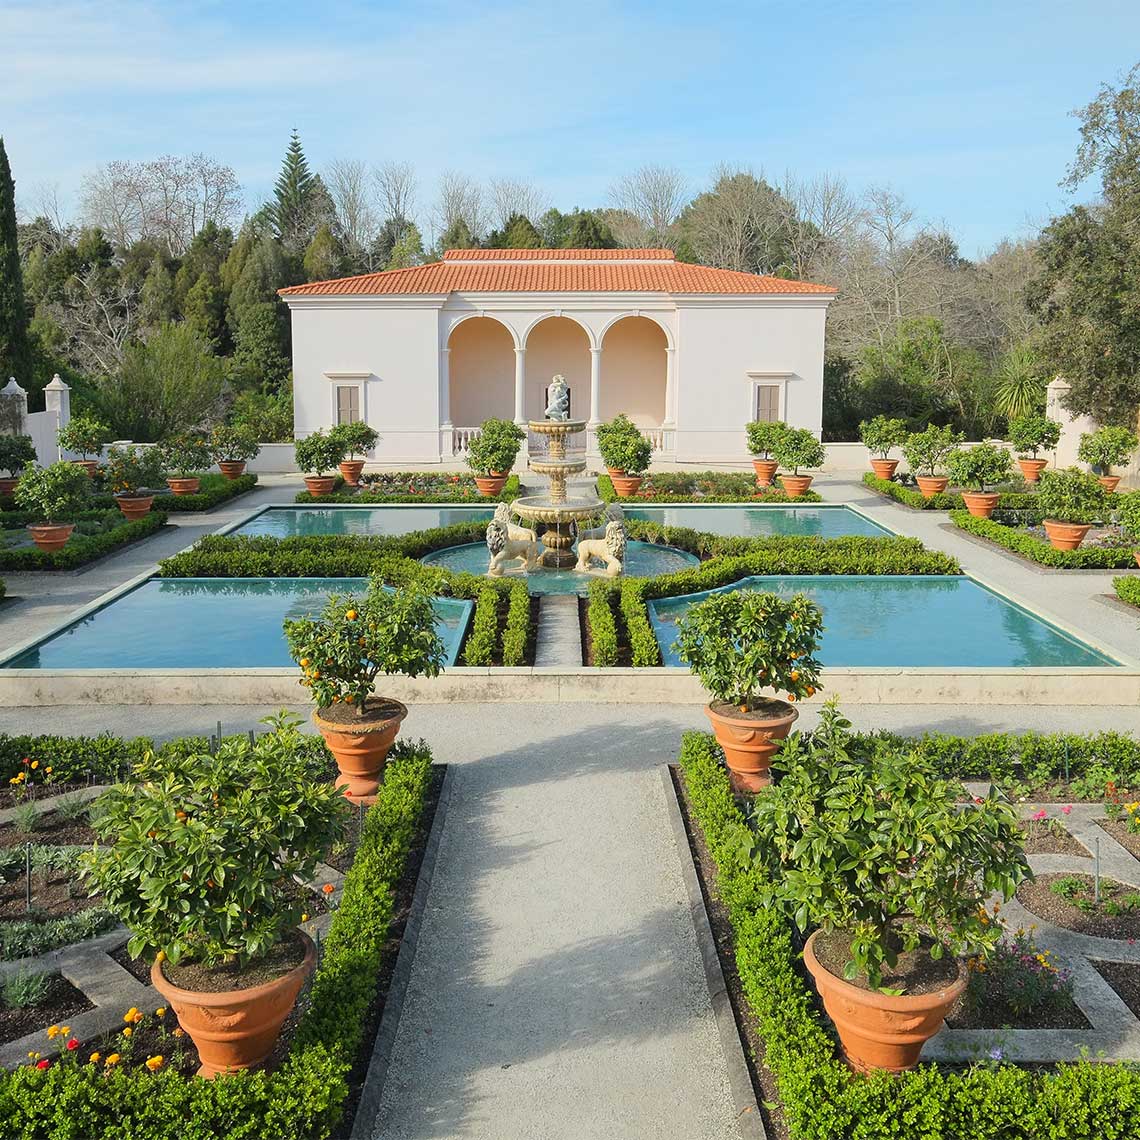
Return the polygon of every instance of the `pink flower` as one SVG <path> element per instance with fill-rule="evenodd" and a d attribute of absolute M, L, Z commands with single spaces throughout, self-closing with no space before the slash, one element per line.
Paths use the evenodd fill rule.
<path fill-rule="evenodd" d="M 1062 813 L 1066 815 L 1070 814 L 1072 810 L 1072 805 L 1071 804 L 1065 805 L 1061 808 Z"/>
<path fill-rule="evenodd" d="M 983 803 L 984 801 L 982 797 L 974 797 L 974 803 L 979 805 Z"/>
<path fill-rule="evenodd" d="M 1044 820 L 1047 816 L 1047 813 L 1045 809 L 1040 809 L 1032 815 L 1031 818 L 1036 821 Z"/>

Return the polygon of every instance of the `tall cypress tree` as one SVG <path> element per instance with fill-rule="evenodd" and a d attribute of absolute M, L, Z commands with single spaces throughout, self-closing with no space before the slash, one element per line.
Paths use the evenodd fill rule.
<path fill-rule="evenodd" d="M 270 206 L 277 237 L 291 250 L 308 243 L 302 239 L 308 227 L 315 177 L 310 170 L 296 129 L 294 128 L 274 191 L 274 199 Z"/>
<path fill-rule="evenodd" d="M 27 314 L 24 298 L 21 264 L 17 240 L 14 185 L 3 139 L 0 136 L 0 388 L 6 383 L 8 377 L 13 376 L 26 388 L 30 386 L 32 370 L 31 351 L 27 331 Z"/>

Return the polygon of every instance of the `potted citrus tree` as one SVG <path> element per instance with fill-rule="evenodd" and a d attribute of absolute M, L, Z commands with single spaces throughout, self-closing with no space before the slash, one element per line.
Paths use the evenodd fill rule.
<path fill-rule="evenodd" d="M 345 457 L 339 464 L 339 470 L 347 485 L 354 487 L 358 486 L 365 462 L 364 458 L 354 458 L 358 453 L 362 455 L 373 448 L 379 439 L 379 433 L 362 420 L 336 425 L 329 434 L 340 440 L 345 449 Z"/>
<path fill-rule="evenodd" d="M 965 488 L 962 493 L 963 502 L 971 514 L 979 517 L 990 518 L 1000 498 L 996 492 L 986 490 L 986 486 L 993 486 L 1008 478 L 1012 469 L 1009 451 L 989 443 L 981 443 L 968 448 L 953 451 L 947 458 L 947 469 L 951 478 L 958 486 Z"/>
<path fill-rule="evenodd" d="M 339 783 L 353 801 L 373 803 L 382 775 L 387 755 L 408 709 L 396 699 L 373 695 L 380 675 L 438 676 L 445 661 L 445 649 L 437 631 L 431 594 L 418 582 L 396 589 L 385 588 L 378 576 L 373 578 L 364 597 L 332 594 L 320 616 L 285 621 L 284 630 L 291 655 L 303 672 L 301 681 L 317 705 L 313 718 L 340 770 Z"/>
<path fill-rule="evenodd" d="M 1092 467 L 1097 473 L 1103 487 L 1110 492 L 1115 491 L 1121 477 L 1112 475 L 1112 467 L 1126 462 L 1138 448 L 1137 436 L 1126 428 L 1118 426 L 1105 426 L 1091 433 L 1082 433 L 1078 448 L 1078 458 Z"/>
<path fill-rule="evenodd" d="M 778 464 L 771 456 L 776 441 L 786 429 L 786 424 L 781 421 L 751 421 L 746 426 L 748 449 L 753 457 L 752 461 L 758 486 L 769 487 L 773 483 Z"/>
<path fill-rule="evenodd" d="M 182 496 L 197 493 L 200 488 L 200 473 L 211 464 L 210 449 L 204 437 L 195 433 L 185 433 L 170 437 L 158 444 L 159 456 L 166 474 L 166 482 L 175 496 Z"/>
<path fill-rule="evenodd" d="M 650 443 L 637 427 L 625 414 L 621 412 L 610 422 L 598 425 L 596 432 L 598 450 L 609 474 L 618 497 L 625 498 L 637 493 L 650 464 L 652 451 Z"/>
<path fill-rule="evenodd" d="M 0 439 L 0 471 L 8 472 L 8 477 L 0 479 L 0 494 L 9 495 L 13 493 L 18 483 L 21 474 L 29 463 L 36 463 L 37 454 L 32 438 L 26 435 L 13 435 L 1 434 Z"/>
<path fill-rule="evenodd" d="M 861 440 L 871 454 L 870 464 L 876 476 L 881 479 L 891 480 L 900 460 L 888 458 L 891 449 L 904 443 L 909 435 L 905 420 L 879 415 L 870 420 L 861 422 L 859 426 Z"/>
<path fill-rule="evenodd" d="M 81 459 L 73 461 L 85 470 L 89 476 L 94 476 L 98 466 L 97 459 L 89 457 L 101 454 L 102 448 L 111 438 L 110 429 L 98 419 L 88 416 L 78 416 L 73 418 L 59 430 L 57 437 L 58 446 L 63 450 L 79 454 Z"/>
<path fill-rule="evenodd" d="M 808 934 L 803 956 L 852 1069 L 902 1071 L 916 1065 L 924 1042 L 936 1032 L 966 984 L 965 955 L 986 955 L 1001 937 L 1002 925 L 988 920 L 986 906 L 991 893 L 1010 899 L 1021 881 L 1031 877 L 1015 810 L 997 793 L 962 805 L 958 780 L 941 778 L 924 760 L 887 748 L 857 750 L 837 709 L 824 706 L 819 727 L 808 738 L 798 733 L 786 743 L 774 765 L 781 775 L 776 784 L 754 800 L 752 857 L 757 873 L 752 880 L 766 902 Z"/>
<path fill-rule="evenodd" d="M 797 497 L 807 492 L 812 482 L 812 475 L 800 475 L 799 467 L 816 468 L 822 466 L 825 460 L 824 447 L 811 431 L 805 428 L 786 428 L 774 441 L 772 454 L 780 467 L 791 470 L 791 474 L 780 475 L 780 481 L 786 493 L 791 497 Z"/>
<path fill-rule="evenodd" d="M 491 497 L 501 493 L 518 455 L 522 441 L 526 438 L 525 432 L 513 421 L 488 417 L 481 425 L 479 432 L 470 442 L 465 461 L 474 474 L 477 487 L 481 495 Z"/>
<path fill-rule="evenodd" d="M 128 520 L 135 520 L 150 512 L 154 499 L 153 488 L 163 479 L 161 458 L 157 447 L 137 445 L 127 445 L 122 447 L 111 447 L 108 452 L 106 466 L 106 480 L 121 511 Z"/>
<path fill-rule="evenodd" d="M 66 460 L 41 468 L 32 463 L 28 464 L 15 490 L 15 501 L 19 507 L 31 513 L 35 521 L 26 528 L 38 549 L 49 552 L 59 550 L 65 545 L 75 528 L 75 524 L 65 521 L 73 518 L 83 507 L 90 490 L 90 480 L 82 469 Z"/>
<path fill-rule="evenodd" d="M 773 755 L 799 715 L 793 702 L 813 695 L 819 687 L 820 664 L 816 658 L 822 626 L 821 609 L 802 594 L 785 600 L 774 594 L 739 589 L 713 594 L 692 606 L 678 623 L 677 652 L 713 698 L 704 709 L 723 752 L 734 790 L 752 794 L 771 783 L 768 771 Z M 762 695 L 767 689 L 786 694 L 787 700 Z"/>
<path fill-rule="evenodd" d="M 237 479 L 244 473 L 247 462 L 255 457 L 260 450 L 257 434 L 250 428 L 244 425 L 230 425 L 222 424 L 214 427 L 211 433 L 209 445 L 210 455 L 224 477 L 231 480 Z"/>
<path fill-rule="evenodd" d="M 946 461 L 964 439 L 964 434 L 957 434 L 948 426 L 930 425 L 921 432 L 911 433 L 902 447 L 903 454 L 924 498 L 931 498 L 945 491 L 949 481 L 943 472 Z"/>
<path fill-rule="evenodd" d="M 1135 543 L 1140 543 L 1140 490 L 1120 496 L 1117 512 L 1117 519 L 1122 530 L 1127 537 Z M 1133 552 L 1138 565 L 1140 565 L 1140 546 Z"/>
<path fill-rule="evenodd" d="M 1043 525 L 1052 546 L 1059 550 L 1075 550 L 1081 545 L 1090 528 L 1092 521 L 1105 513 L 1107 491 L 1094 476 L 1075 468 L 1045 472 L 1042 476 L 1037 502 L 1043 517 Z"/>
<path fill-rule="evenodd" d="M 1027 483 L 1037 483 L 1048 461 L 1038 457 L 1038 450 L 1054 450 L 1059 442 L 1061 430 L 1060 424 L 1040 413 L 1032 412 L 1010 420 L 1008 433 L 1010 442 L 1017 451 L 1019 467 Z"/>
<path fill-rule="evenodd" d="M 304 482 L 309 493 L 315 496 L 331 494 L 335 485 L 335 476 L 329 474 L 344 458 L 346 447 L 341 440 L 329 433 L 318 430 L 295 442 L 295 458 L 299 469 L 304 473 Z"/>
<path fill-rule="evenodd" d="M 296 884 L 311 881 L 329 850 L 343 835 L 346 814 L 344 799 L 333 785 L 314 780 L 294 720 L 280 716 L 274 730 L 255 739 L 224 740 L 215 752 L 144 756 L 131 781 L 114 786 L 100 797 L 95 828 L 107 845 L 83 855 L 81 873 L 131 932 L 127 950 L 134 957 L 152 954 L 151 981 L 194 1042 L 201 1062 L 197 1075 L 210 1078 L 258 1065 L 268 1057 L 316 959 L 314 944 L 298 927 L 304 907 Z"/>

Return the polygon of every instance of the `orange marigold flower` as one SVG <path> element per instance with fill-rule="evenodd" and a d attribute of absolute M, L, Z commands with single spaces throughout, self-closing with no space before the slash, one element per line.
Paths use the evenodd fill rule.
<path fill-rule="evenodd" d="M 327 883 L 323 885 L 322 890 L 326 895 L 333 893 L 335 889 L 334 885 L 331 883 Z"/>
<path fill-rule="evenodd" d="M 108 1055 L 104 1062 L 105 1066 L 111 1067 L 119 1063 L 121 1056 L 117 1053 L 113 1053 Z"/>
<path fill-rule="evenodd" d="M 146 1067 L 152 1072 L 153 1072 L 161 1068 L 164 1063 L 164 1059 L 162 1055 L 156 1055 L 147 1059 L 145 1063 Z"/>

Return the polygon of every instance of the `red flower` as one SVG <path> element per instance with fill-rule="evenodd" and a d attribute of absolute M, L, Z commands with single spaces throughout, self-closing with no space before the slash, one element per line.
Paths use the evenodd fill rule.
<path fill-rule="evenodd" d="M 45 1070 L 50 1067 L 50 1060 L 46 1058 L 43 1058 L 36 1062 L 36 1069 Z"/>
<path fill-rule="evenodd" d="M 77 1049 L 80 1043 L 76 1038 L 72 1037 L 66 1043 L 66 1047 L 69 1051 L 73 1051 Z"/>
<path fill-rule="evenodd" d="M 26 757 L 24 758 L 23 758 L 21 762 L 25 765 L 29 765 L 31 763 L 30 758 Z"/>

